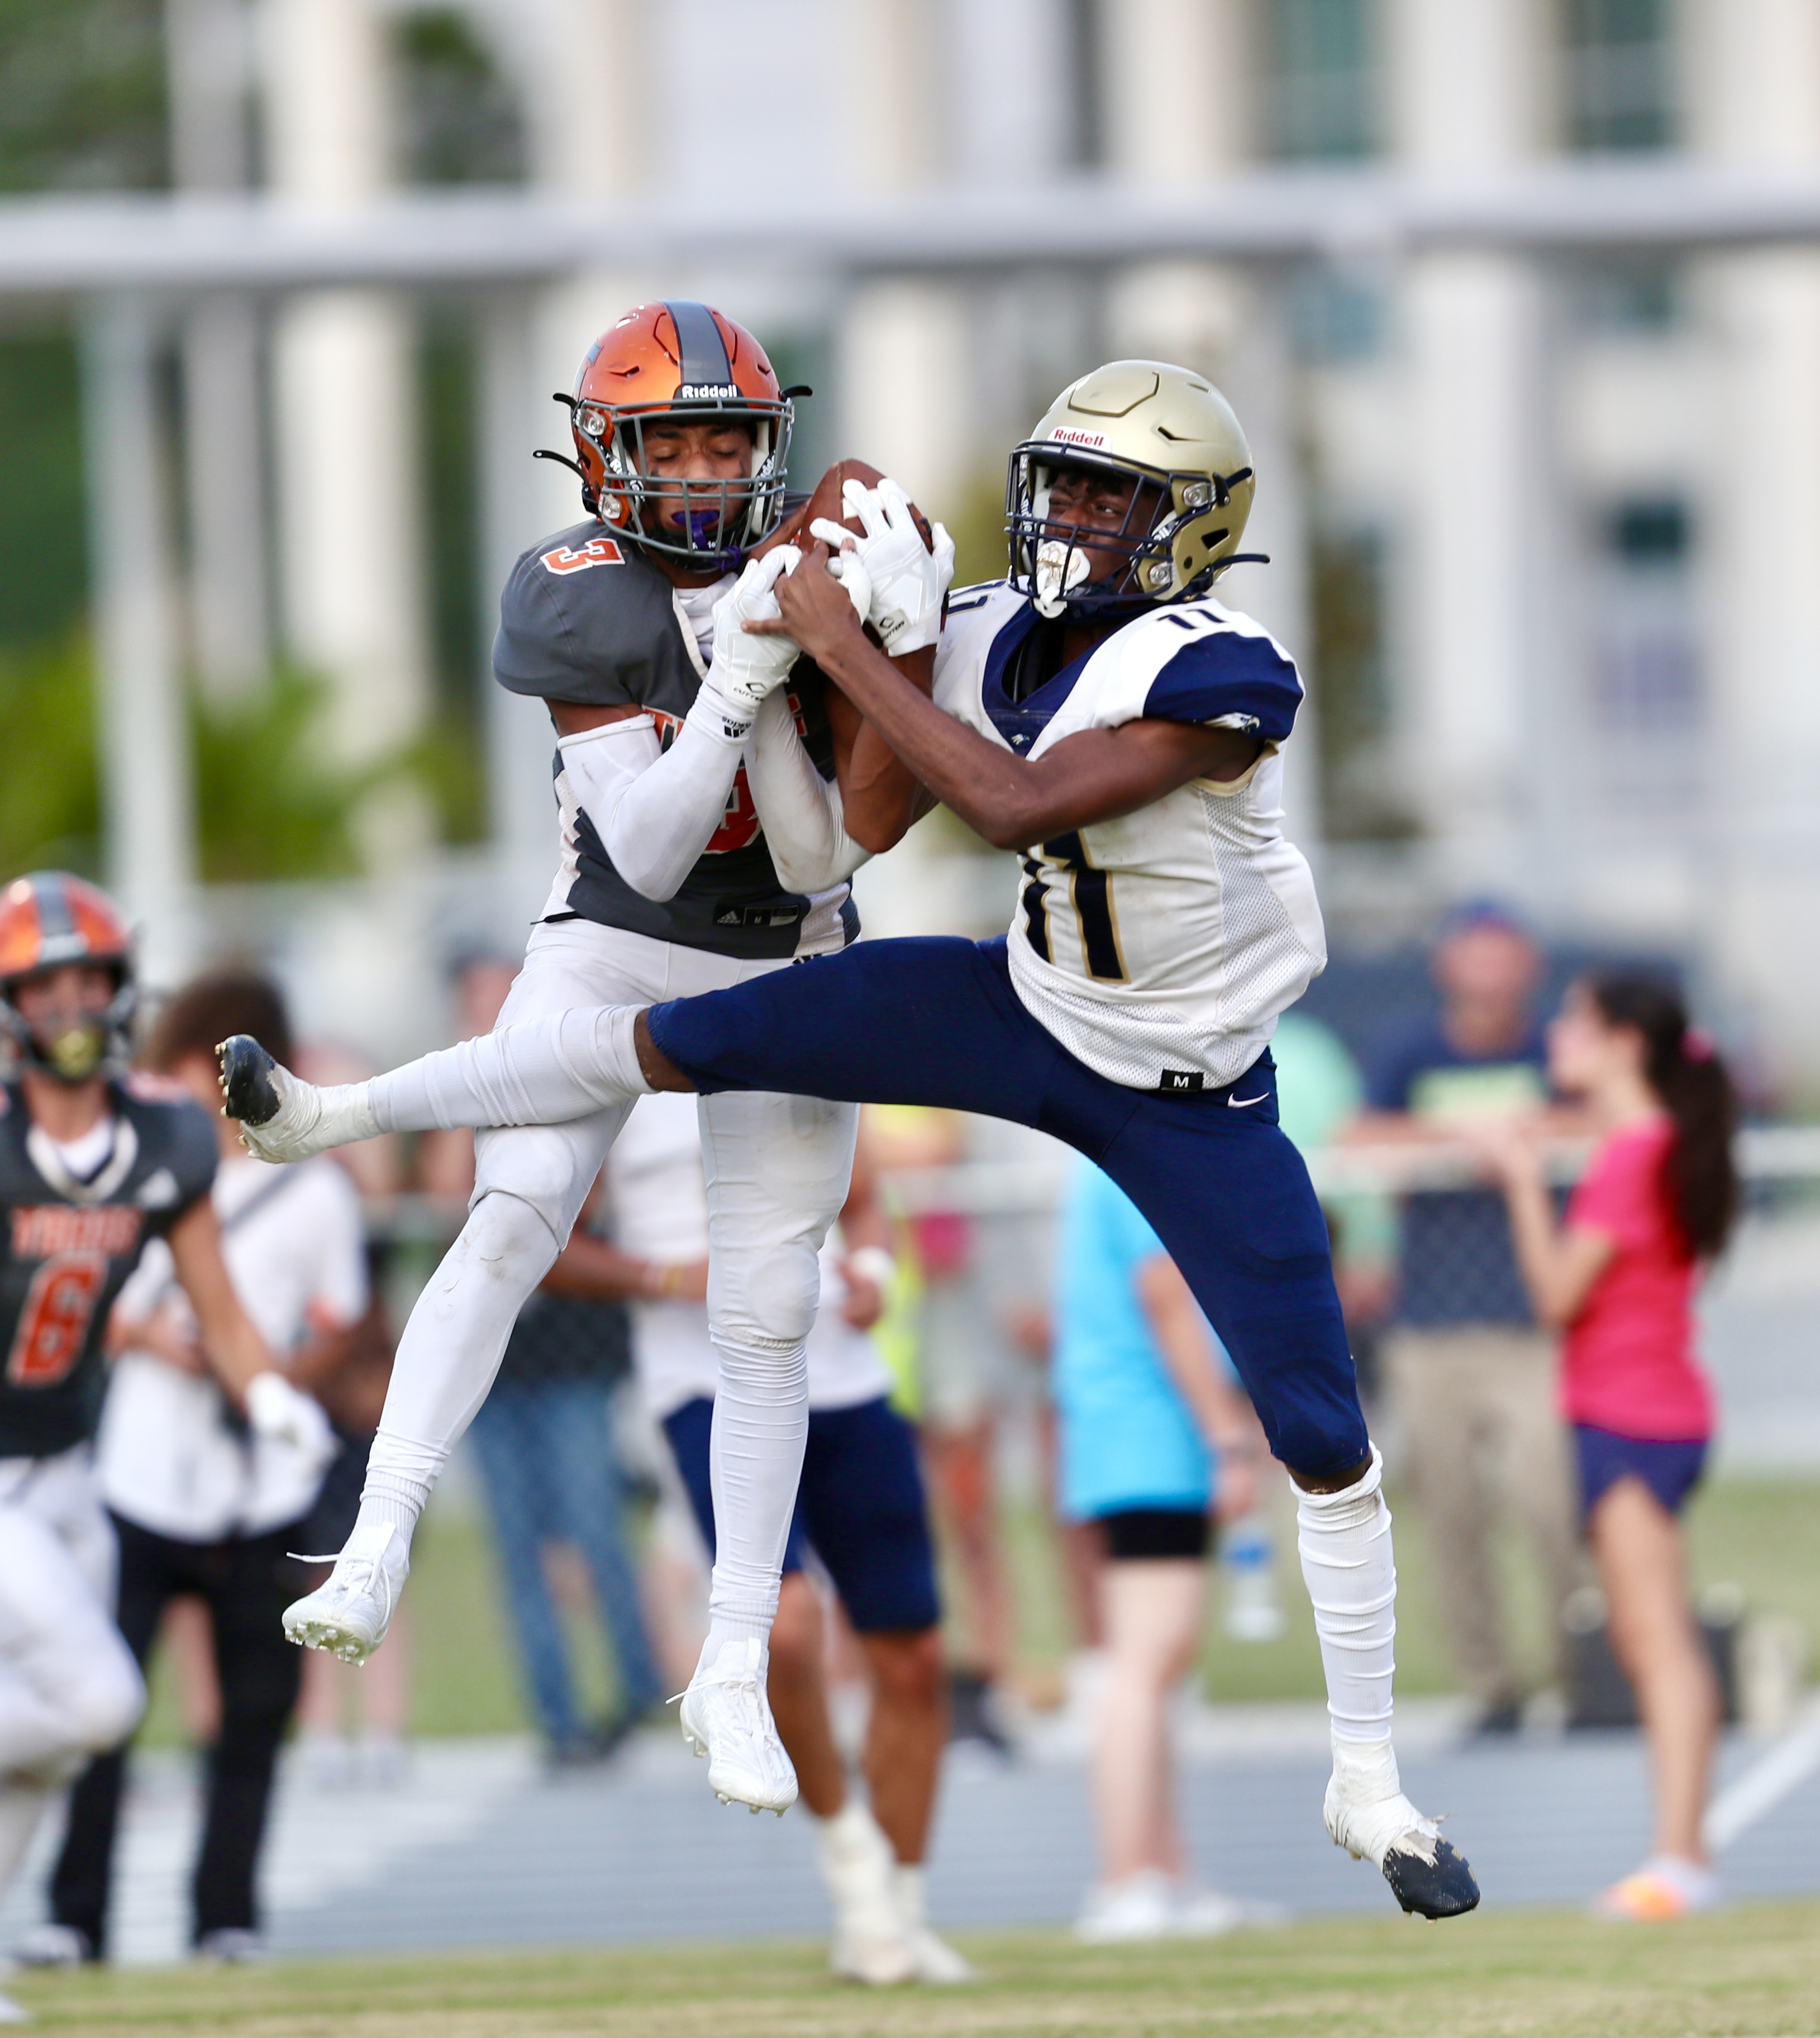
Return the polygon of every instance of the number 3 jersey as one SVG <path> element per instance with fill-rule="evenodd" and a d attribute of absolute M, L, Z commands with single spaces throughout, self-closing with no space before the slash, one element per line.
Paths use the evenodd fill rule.
<path fill-rule="evenodd" d="M 84 1442 L 95 1433 L 107 1380 L 102 1344 L 108 1313 L 149 1239 L 161 1236 L 211 1187 L 218 1160 L 214 1129 L 206 1112 L 187 1098 L 136 1076 L 111 1086 L 112 1144 L 86 1180 L 71 1175 L 55 1143 L 32 1120 L 17 1087 L 0 1088 L 0 1457 L 50 1457 Z"/>
<path fill-rule="evenodd" d="M 1127 816 L 1065 832 L 1027 850 L 1008 948 L 1012 983 L 1024 1006 L 1076 1058 L 1113 1082 L 1146 1091 L 1195 1091 L 1231 1085 L 1269 1044 L 1277 1017 L 1326 965 L 1324 931 L 1307 861 L 1282 835 L 1281 747 L 1290 735 L 1303 689 L 1292 660 L 1258 623 L 1210 599 L 1159 608 L 1126 623 L 1082 658 L 1058 669 L 1061 623 L 1044 623 L 1027 598 L 997 584 L 964 590 L 952 600 L 936 662 L 935 699 L 946 710 L 1019 756 L 1039 758 L 1071 735 L 1147 718 L 1228 728 L 1262 738 L 1264 752 L 1236 781 L 1195 780 Z"/>

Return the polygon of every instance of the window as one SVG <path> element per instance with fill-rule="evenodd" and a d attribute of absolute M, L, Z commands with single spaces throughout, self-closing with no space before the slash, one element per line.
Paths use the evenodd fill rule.
<path fill-rule="evenodd" d="M 1264 0 L 1263 48 L 1267 78 L 1266 153 L 1285 160 L 1349 159 L 1372 155 L 1380 146 L 1376 9 L 1373 0 Z"/>
<path fill-rule="evenodd" d="M 1617 805 L 1634 811 L 1651 809 L 1697 792 L 1704 706 L 1702 664 L 1693 574 L 1694 535 L 1686 506 L 1674 498 L 1644 498 L 1621 502 L 1602 516 L 1592 593 L 1591 716 L 1608 794 Z"/>
<path fill-rule="evenodd" d="M 1415 833 L 1415 824 L 1395 799 L 1388 762 L 1394 729 L 1387 619 L 1388 562 L 1383 536 L 1375 529 L 1316 528 L 1311 551 L 1311 601 L 1322 788 L 1327 834 L 1334 840 L 1398 839 Z"/>
<path fill-rule="evenodd" d="M 1678 127 L 1671 0 L 1565 0 L 1564 35 L 1565 138 L 1570 149 L 1584 152 L 1655 150 L 1674 146 Z"/>

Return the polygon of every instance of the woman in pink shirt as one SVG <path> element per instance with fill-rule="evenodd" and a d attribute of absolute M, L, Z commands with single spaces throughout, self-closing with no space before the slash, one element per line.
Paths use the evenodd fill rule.
<path fill-rule="evenodd" d="M 1700 1477 L 1714 1420 L 1711 1388 L 1694 1353 L 1693 1297 L 1705 1266 L 1722 1249 L 1735 1214 L 1738 1188 L 1731 1154 L 1735 1100 L 1725 1070 L 1673 991 L 1646 978 L 1616 972 L 1587 978 L 1571 990 L 1549 1032 L 1549 1071 L 1554 1087 L 1585 1102 L 1604 1136 L 1557 1225 L 1536 1147 L 1520 1135 L 1493 1136 L 1486 1149 L 1503 1181 L 1519 1265 L 1539 1319 L 1563 1331 L 1560 1402 L 1577 1445 L 1584 1521 L 1607 1601 L 1612 1645 L 1636 1691 L 1650 1748 L 1656 1805 L 1655 1850 L 1642 1867 L 1602 1895 L 1597 1909 L 1617 1919 L 1671 1919 L 1711 1906 L 1718 1887 L 1701 1832 L 1719 1709 L 1716 1683 L 1691 1611 L 1678 1512 Z"/>

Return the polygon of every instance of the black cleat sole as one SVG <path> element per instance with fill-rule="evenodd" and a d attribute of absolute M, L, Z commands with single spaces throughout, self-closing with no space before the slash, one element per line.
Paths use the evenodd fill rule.
<path fill-rule="evenodd" d="M 275 1064 L 273 1057 L 252 1036 L 236 1034 L 218 1047 L 225 1115 L 233 1119 L 257 1127 L 269 1122 L 279 1109 L 279 1100 L 271 1078 Z"/>
<path fill-rule="evenodd" d="M 1404 1911 L 1433 1920 L 1465 1915 L 1478 1907 L 1481 1894 L 1467 1862 L 1444 1838 L 1436 1841 L 1434 1861 L 1431 1863 L 1409 1852 L 1392 1852 L 1387 1858 L 1382 1871 Z"/>

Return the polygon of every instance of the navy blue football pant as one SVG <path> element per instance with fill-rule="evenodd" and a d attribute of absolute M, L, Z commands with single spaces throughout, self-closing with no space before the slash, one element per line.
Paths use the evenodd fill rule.
<path fill-rule="evenodd" d="M 1010 982 L 1005 938 L 977 944 L 954 938 L 867 942 L 726 990 L 653 1006 L 648 1020 L 654 1043 L 704 1093 L 746 1088 L 835 1100 L 959 1108 L 1033 1127 L 1071 1145 L 1103 1169 L 1129 1196 L 1152 1225 L 1229 1351 L 1274 1453 L 1293 1472 L 1325 1479 L 1362 1466 L 1370 1449 L 1330 1262 L 1326 1225 L 1304 1162 L 1278 1126 L 1274 1068 L 1268 1052 L 1228 1089 L 1168 1094 L 1145 1093 L 1110 1082 L 1073 1057 L 1021 1005 Z"/>

